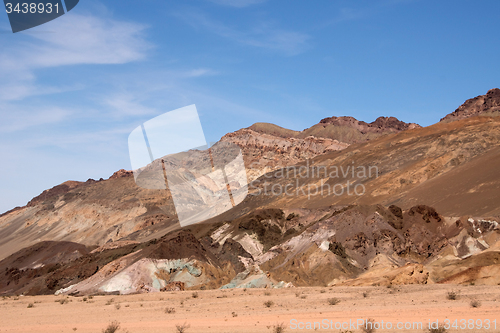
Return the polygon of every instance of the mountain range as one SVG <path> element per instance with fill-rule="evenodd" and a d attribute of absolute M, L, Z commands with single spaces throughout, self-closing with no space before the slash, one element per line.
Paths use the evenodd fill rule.
<path fill-rule="evenodd" d="M 86 294 L 151 292 L 176 288 L 197 289 L 267 287 L 453 283 L 498 284 L 500 265 L 500 171 L 500 89 L 491 89 L 486 94 L 468 100 L 438 123 L 427 127 L 405 123 L 393 117 L 380 117 L 370 124 L 350 117 L 330 117 L 303 131 L 293 131 L 271 124 L 259 123 L 224 136 L 220 141 L 234 143 L 241 148 L 249 182 L 249 195 L 237 206 L 203 223 L 180 228 L 169 190 L 147 190 L 135 185 L 133 171 L 119 170 L 107 179 L 65 182 L 41 193 L 27 204 L 0 215 L 0 273 L 0 294 Z"/>

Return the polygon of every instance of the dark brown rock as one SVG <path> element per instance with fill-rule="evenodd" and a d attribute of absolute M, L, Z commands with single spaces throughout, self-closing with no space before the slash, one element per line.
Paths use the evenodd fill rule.
<path fill-rule="evenodd" d="M 449 114 L 440 120 L 442 122 L 448 122 L 480 115 L 493 115 L 497 114 L 500 115 L 500 89 L 495 88 L 488 91 L 486 95 L 480 95 L 473 98 L 467 100 L 452 113 Z"/>
<path fill-rule="evenodd" d="M 185 282 L 175 281 L 174 282 L 170 282 L 164 287 L 160 289 L 161 292 L 176 291 L 184 291 L 185 289 Z"/>

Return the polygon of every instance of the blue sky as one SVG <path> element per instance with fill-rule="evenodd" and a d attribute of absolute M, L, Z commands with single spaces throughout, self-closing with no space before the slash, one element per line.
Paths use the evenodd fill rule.
<path fill-rule="evenodd" d="M 217 141 L 223 134 L 260 122 L 269 122 L 297 130 L 307 128 L 325 117 L 348 115 L 370 122 L 381 116 L 395 116 L 404 121 L 431 125 L 460 105 L 464 100 L 500 86 L 499 1 L 415 1 L 395 0 L 373 1 L 207 0 L 190 1 L 138 0 L 105 1 L 81 0 L 79 5 L 69 13 L 53 21 L 22 33 L 11 34 L 7 14 L 0 14 L 0 166 L 0 212 L 22 205 L 45 189 L 66 181 L 106 178 L 120 168 L 130 169 L 127 145 L 128 134 L 141 123 L 165 112 L 196 103 L 208 141 Z"/>

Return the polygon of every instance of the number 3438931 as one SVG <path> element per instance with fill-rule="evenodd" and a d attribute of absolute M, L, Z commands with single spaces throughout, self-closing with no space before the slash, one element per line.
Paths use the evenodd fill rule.
<path fill-rule="evenodd" d="M 36 13 L 40 14 L 45 13 L 49 14 L 53 13 L 59 13 L 59 4 L 45 3 L 47 4 L 41 3 L 21 3 L 23 4 L 17 3 L 15 6 L 11 3 L 6 3 L 6 10 L 7 14 L 15 13 L 30 14 L 36 14 Z"/>

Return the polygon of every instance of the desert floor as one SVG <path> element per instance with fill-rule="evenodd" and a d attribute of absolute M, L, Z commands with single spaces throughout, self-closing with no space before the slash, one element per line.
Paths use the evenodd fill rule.
<path fill-rule="evenodd" d="M 172 292 L 119 296 L 96 296 L 92 298 L 59 296 L 11 297 L 0 300 L 0 332 L 51 332 L 101 333 L 113 321 L 119 322 L 121 327 L 117 332 L 139 333 L 178 332 L 176 325 L 185 323 L 190 326 L 183 332 L 274 332 L 276 324 L 283 323 L 286 328 L 283 332 L 313 331 L 313 322 L 319 322 L 324 325 L 316 329 L 320 332 L 340 332 L 346 329 L 355 332 L 362 332 L 361 327 L 347 326 L 349 321 L 354 322 L 371 318 L 384 327 L 376 332 L 425 332 L 429 322 L 449 320 L 452 326 L 455 319 L 462 320 L 455 323 L 456 328 L 450 328 L 448 332 L 500 332 L 500 286 L 481 286 L 415 285 L 411 286 L 381 287 L 343 287 L 271 289 L 242 289 Z M 407 329 L 397 329 L 396 324 L 417 325 L 422 322 L 422 327 L 414 327 Z M 448 300 L 448 291 L 457 291 L 457 300 Z M 341 301 L 334 305 L 328 304 L 333 297 Z M 480 302 L 476 308 L 471 306 L 472 299 Z M 174 313 L 166 313 L 167 308 L 173 309 Z M 484 328 L 489 319 L 490 329 Z M 393 325 L 392 329 L 387 328 L 389 322 Z"/>

